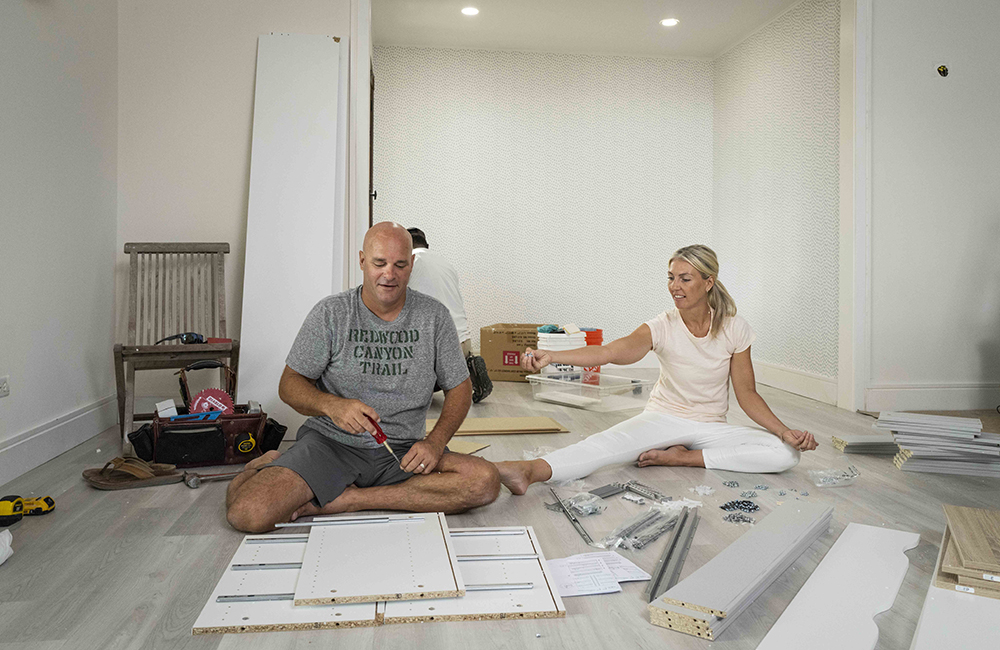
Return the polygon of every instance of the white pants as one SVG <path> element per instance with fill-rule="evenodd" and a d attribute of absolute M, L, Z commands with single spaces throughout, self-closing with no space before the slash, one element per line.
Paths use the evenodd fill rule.
<path fill-rule="evenodd" d="M 679 445 L 696 450 L 702 450 L 706 468 L 753 473 L 777 473 L 792 468 L 799 462 L 800 452 L 777 437 L 763 430 L 721 423 L 697 422 L 654 411 L 646 411 L 641 414 L 577 443 L 553 452 L 543 457 L 553 470 L 551 480 L 557 481 L 581 478 L 606 465 L 633 462 L 645 451 Z"/>

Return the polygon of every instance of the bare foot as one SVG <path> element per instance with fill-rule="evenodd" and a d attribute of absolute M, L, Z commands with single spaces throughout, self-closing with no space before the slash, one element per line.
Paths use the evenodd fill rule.
<path fill-rule="evenodd" d="M 677 445 L 664 450 L 650 450 L 643 453 L 638 457 L 638 467 L 655 466 L 704 466 L 700 450 L 688 450 L 685 446 Z"/>
<path fill-rule="evenodd" d="M 244 469 L 247 470 L 259 469 L 261 467 L 271 463 L 282 454 L 276 450 L 272 450 L 266 452 L 259 457 L 252 460 L 245 465 Z"/>
<path fill-rule="evenodd" d="M 307 502 L 292 514 L 290 520 L 295 521 L 301 517 L 324 514 L 338 514 L 350 511 L 350 503 L 353 496 L 360 489 L 353 485 L 346 487 L 342 494 L 332 501 L 320 508 L 314 505 L 312 501 Z"/>
<path fill-rule="evenodd" d="M 544 460 L 537 459 L 529 461 L 505 461 L 494 464 L 499 472 L 501 483 L 505 486 L 515 495 L 523 495 L 532 483 L 548 480 L 551 476 L 551 468 Z"/>

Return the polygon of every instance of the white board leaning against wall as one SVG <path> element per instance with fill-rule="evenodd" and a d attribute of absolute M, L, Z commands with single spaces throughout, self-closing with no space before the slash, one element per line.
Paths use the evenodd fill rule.
<path fill-rule="evenodd" d="M 294 432 L 304 418 L 279 401 L 277 389 L 285 358 L 307 313 L 321 298 L 344 289 L 347 123 L 349 49 L 346 38 L 318 35 L 271 34 L 259 36 L 254 109 L 242 316 L 239 390 L 242 400 L 258 400 L 266 412 Z"/>

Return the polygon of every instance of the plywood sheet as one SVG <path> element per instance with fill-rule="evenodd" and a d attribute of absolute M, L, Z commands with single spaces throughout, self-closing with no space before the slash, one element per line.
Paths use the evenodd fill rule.
<path fill-rule="evenodd" d="M 468 418 L 464 421 L 455 434 L 456 436 L 537 433 L 564 433 L 569 431 L 551 417 L 531 416 L 533 417 L 498 417 Z M 426 422 L 426 431 L 430 432 L 438 420 L 429 418 Z"/>
<path fill-rule="evenodd" d="M 873 619 L 877 614 L 887 610 L 892 606 L 908 567 L 908 561 L 903 552 L 916 546 L 920 539 L 918 534 L 883 528 L 850 523 L 760 644 L 757 650 L 791 650 L 802 648 L 813 650 L 872 649 L 878 640 L 879 630 Z"/>
<path fill-rule="evenodd" d="M 282 540 L 304 539 L 299 535 L 270 535 L 265 538 L 271 543 L 258 544 L 259 536 L 249 536 L 244 539 L 193 626 L 192 633 L 196 635 L 207 634 L 240 633 L 367 626 L 375 625 L 375 604 L 371 603 L 302 607 L 295 607 L 291 598 L 297 584 L 299 568 L 236 570 L 232 567 L 285 564 L 302 562 L 306 546 L 305 541 L 286 542 Z M 234 596 L 284 596 L 284 600 L 261 600 L 253 602 L 236 602 L 224 600 Z"/>
<path fill-rule="evenodd" d="M 458 529 L 452 538 L 463 580 L 467 588 L 466 596 L 455 599 L 395 601 L 385 603 L 384 624 L 433 621 L 554 618 L 566 616 L 562 601 L 550 583 L 548 567 L 532 528 L 497 528 L 494 535 L 477 534 L 484 529 Z M 499 587 L 479 591 L 479 587 L 490 586 L 517 585 L 518 588 L 504 589 Z M 469 531 L 477 533 L 470 535 L 461 534 Z"/>
<path fill-rule="evenodd" d="M 316 605 L 320 604 L 444 598 L 454 598 L 464 595 L 465 591 L 461 576 L 457 569 L 448 529 L 443 513 L 425 513 L 411 517 L 389 518 L 377 515 L 348 518 L 354 523 L 339 525 L 319 525 L 311 527 L 302 566 L 302 572 L 295 591 L 295 605 Z"/>
<path fill-rule="evenodd" d="M 943 505 L 944 510 L 952 536 L 962 564 L 965 568 L 1000 574 L 1000 510 Z"/>
<path fill-rule="evenodd" d="M 464 454 L 473 454 L 490 446 L 488 443 L 482 443 L 465 440 L 460 440 L 452 439 L 448 444 L 448 449 L 453 452 Z"/>

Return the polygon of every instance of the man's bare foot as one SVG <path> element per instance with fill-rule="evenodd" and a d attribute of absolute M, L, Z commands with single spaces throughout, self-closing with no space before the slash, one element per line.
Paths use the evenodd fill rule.
<path fill-rule="evenodd" d="M 295 521 L 301 517 L 316 515 L 323 515 L 344 513 L 349 511 L 351 500 L 356 492 L 360 489 L 352 485 L 347 487 L 341 495 L 321 508 L 316 506 L 312 501 L 307 502 L 292 514 L 290 520 Z"/>
<path fill-rule="evenodd" d="M 260 456 L 246 463 L 244 469 L 249 470 L 258 469 L 263 466 L 269 464 L 279 457 L 282 454 L 276 450 L 272 450 L 266 452 Z"/>
<path fill-rule="evenodd" d="M 688 450 L 685 446 L 677 445 L 664 450 L 650 450 L 643 453 L 638 457 L 638 467 L 655 466 L 679 466 L 704 467 L 704 461 L 700 450 Z"/>
<path fill-rule="evenodd" d="M 505 461 L 494 464 L 499 472 L 501 483 L 505 486 L 515 495 L 523 495 L 532 483 L 548 480 L 551 476 L 551 468 L 542 458 L 529 461 Z"/>

